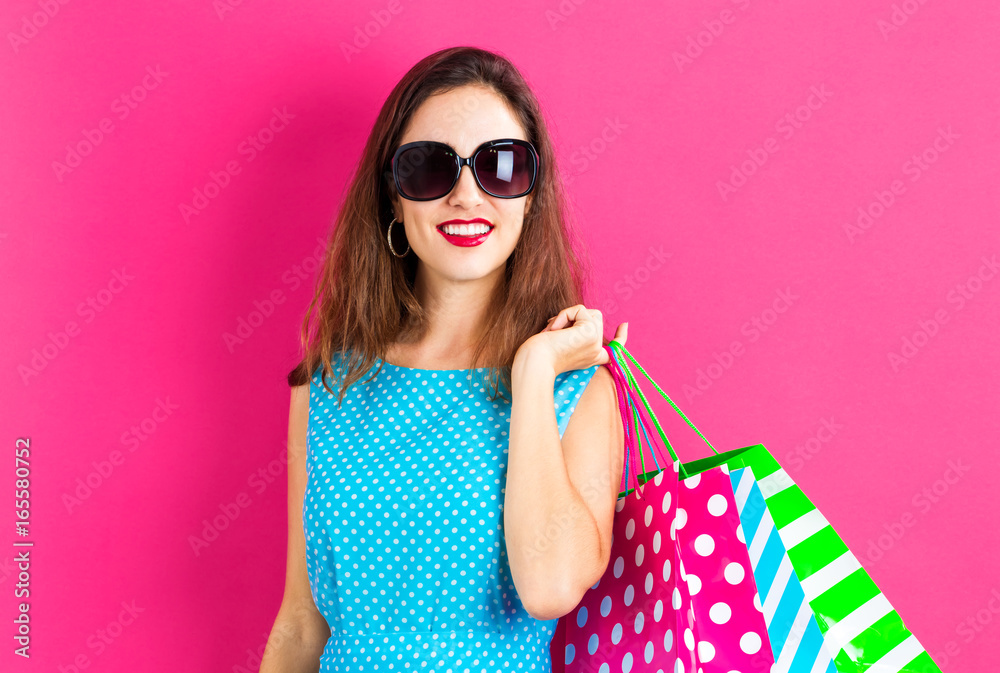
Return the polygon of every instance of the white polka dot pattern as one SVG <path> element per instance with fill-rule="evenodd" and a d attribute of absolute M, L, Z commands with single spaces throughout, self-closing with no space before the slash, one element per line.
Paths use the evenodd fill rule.
<path fill-rule="evenodd" d="M 678 532 L 678 547 L 691 572 L 705 579 L 704 590 L 692 603 L 697 641 L 698 666 L 712 663 L 704 669 L 748 673 L 754 670 L 769 671 L 775 661 L 767 635 L 766 623 L 759 611 L 753 609 L 757 594 L 748 548 L 738 535 L 740 520 L 730 479 L 719 467 L 702 472 L 697 480 L 687 479 L 683 483 L 690 488 L 681 492 L 681 499 L 690 516 L 688 527 Z"/>
<path fill-rule="evenodd" d="M 587 591 L 577 608 L 566 616 L 566 673 L 597 671 L 632 673 L 662 673 L 684 671 L 695 673 L 747 673 L 770 670 L 775 661 L 761 612 L 747 546 L 743 540 L 732 486 L 725 470 L 717 467 L 680 481 L 676 462 L 672 470 L 668 465 L 654 479 L 616 503 L 610 562 L 604 576 Z M 591 657 L 584 660 L 573 656 L 584 642 Z M 668 530 L 670 538 L 660 547 L 651 543 Z M 624 625 L 633 626 L 620 637 Z M 600 616 L 594 608 L 600 604 Z"/>
<path fill-rule="evenodd" d="M 322 385 L 319 370 L 312 376 L 308 432 L 307 485 L 302 509 L 308 572 L 313 598 L 332 629 L 320 662 L 320 672 L 389 671 L 551 671 L 549 646 L 558 620 L 535 621 L 524 609 L 511 578 L 502 529 L 511 404 L 501 399 L 489 401 L 484 369 L 474 370 L 426 370 L 377 363 L 346 392 L 342 407 L 337 406 L 338 381 L 330 381 L 333 396 Z M 582 392 L 598 367 L 560 373 L 556 378 L 553 399 L 560 439 Z M 369 383 L 364 382 L 381 364 L 383 370 Z M 336 373 L 341 357 L 336 355 L 333 364 Z"/>

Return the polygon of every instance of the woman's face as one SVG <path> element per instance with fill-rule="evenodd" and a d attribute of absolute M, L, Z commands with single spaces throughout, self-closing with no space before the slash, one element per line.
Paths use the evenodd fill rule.
<path fill-rule="evenodd" d="M 526 209 L 530 206 L 532 195 L 511 199 L 496 198 L 481 190 L 468 166 L 463 166 L 458 182 L 446 196 L 430 201 L 413 201 L 396 196 L 393 205 L 397 224 L 392 228 L 393 240 L 397 253 L 406 250 L 406 244 L 400 241 L 398 222 L 403 223 L 412 254 L 418 256 L 418 274 L 431 274 L 439 280 L 463 281 L 488 278 L 500 275 L 519 238 Z M 466 86 L 430 97 L 416 110 L 398 145 L 420 140 L 433 140 L 449 144 L 460 156 L 469 157 L 479 145 L 490 140 L 505 138 L 527 140 L 523 130 L 501 99 L 489 89 L 477 86 Z M 460 246 L 448 241 L 437 226 L 452 220 L 471 220 L 483 218 L 494 227 L 483 242 L 474 246 Z"/>

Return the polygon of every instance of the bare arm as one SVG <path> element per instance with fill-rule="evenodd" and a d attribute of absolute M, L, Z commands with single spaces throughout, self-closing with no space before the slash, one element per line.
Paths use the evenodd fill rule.
<path fill-rule="evenodd" d="M 604 575 L 610 556 L 611 531 L 623 463 L 624 436 L 613 380 L 606 368 L 600 366 L 582 394 L 560 442 L 553 400 L 554 369 L 548 359 L 527 357 L 516 361 L 512 376 L 513 395 L 508 469 L 504 513 L 505 535 L 513 580 L 525 607 L 536 619 L 556 619 L 577 606 L 585 591 Z"/>
<path fill-rule="evenodd" d="M 316 607 L 311 593 L 306 566 L 304 532 L 302 518 L 302 508 L 306 485 L 306 449 L 309 395 L 309 383 L 292 389 L 290 409 L 288 446 L 288 546 L 284 595 L 267 643 L 260 667 L 260 673 L 318 673 L 319 660 L 330 633 L 328 624 Z"/>

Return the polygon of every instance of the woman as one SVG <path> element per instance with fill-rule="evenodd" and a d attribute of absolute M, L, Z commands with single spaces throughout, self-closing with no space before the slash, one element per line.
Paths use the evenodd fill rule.
<path fill-rule="evenodd" d="M 552 145 L 536 99 L 518 71 L 502 56 L 475 48 L 457 47 L 436 52 L 416 64 L 397 85 L 380 111 L 333 231 L 331 245 L 302 329 L 303 360 L 288 376 L 292 390 L 289 431 L 289 537 L 285 591 L 261 671 L 477 670 L 552 670 L 549 649 L 557 619 L 572 610 L 609 565 L 612 520 L 622 472 L 623 429 L 604 344 L 601 312 L 581 305 L 583 273 L 569 242 Z M 614 338 L 624 344 L 627 325 L 620 325 Z"/>

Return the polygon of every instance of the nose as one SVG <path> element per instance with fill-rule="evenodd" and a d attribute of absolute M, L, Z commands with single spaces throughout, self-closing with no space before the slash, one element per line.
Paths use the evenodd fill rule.
<path fill-rule="evenodd" d="M 474 206 L 482 202 L 483 198 L 483 193 L 476 182 L 470 165 L 464 165 L 461 169 L 458 181 L 448 196 L 451 204 L 469 207 Z"/>

